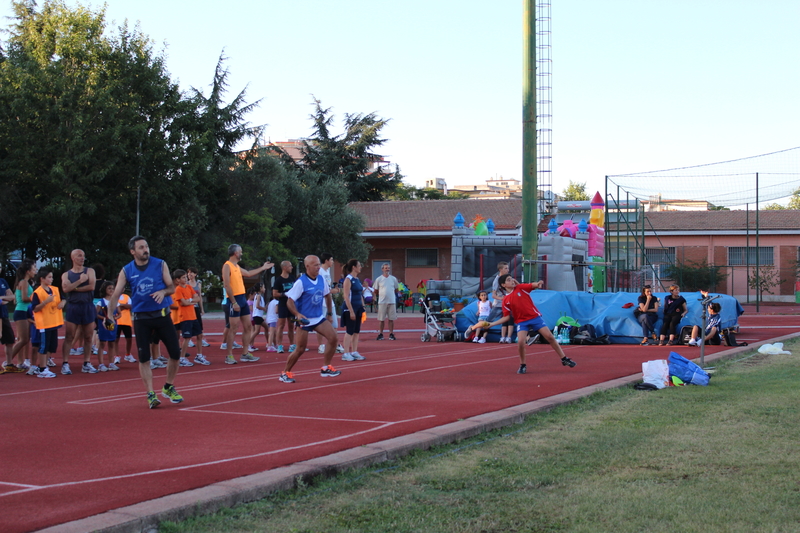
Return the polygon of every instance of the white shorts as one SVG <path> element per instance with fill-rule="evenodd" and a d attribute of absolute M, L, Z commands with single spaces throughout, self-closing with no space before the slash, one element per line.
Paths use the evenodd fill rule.
<path fill-rule="evenodd" d="M 388 319 L 393 321 L 396 320 L 396 303 L 389 303 L 385 304 L 378 304 L 378 312 L 377 317 L 378 321 L 382 321 Z"/>

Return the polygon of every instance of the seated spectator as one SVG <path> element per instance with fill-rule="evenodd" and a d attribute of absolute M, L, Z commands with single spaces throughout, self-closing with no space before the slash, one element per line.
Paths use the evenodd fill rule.
<path fill-rule="evenodd" d="M 642 326 L 643 338 L 641 345 L 651 345 L 650 336 L 655 334 L 655 324 L 658 319 L 658 313 L 659 299 L 652 294 L 652 290 L 650 285 L 644 285 L 642 292 L 638 299 L 638 306 L 635 310 L 634 314 Z"/>
<path fill-rule="evenodd" d="M 688 344 L 692 346 L 698 346 L 702 343 L 709 345 L 721 345 L 721 329 L 720 324 L 721 318 L 720 314 L 721 306 L 718 302 L 713 302 L 708 305 L 708 318 L 702 341 L 700 335 L 701 326 L 694 325 L 692 329 L 691 339 Z"/>

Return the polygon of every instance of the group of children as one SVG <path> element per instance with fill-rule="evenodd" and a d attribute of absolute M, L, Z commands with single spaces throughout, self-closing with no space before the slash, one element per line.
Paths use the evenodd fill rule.
<path fill-rule="evenodd" d="M 251 310 L 251 319 L 253 327 L 253 332 L 251 344 L 249 351 L 255 351 L 258 349 L 255 345 L 256 340 L 263 329 L 265 335 L 267 339 L 267 352 L 278 352 L 277 339 L 278 311 L 279 300 L 273 297 L 268 300 L 266 296 L 266 286 L 261 283 L 257 283 L 247 292 L 247 302 Z"/>
<path fill-rule="evenodd" d="M 64 315 L 63 310 L 67 303 L 58 287 L 53 286 L 54 274 L 52 269 L 46 266 L 37 270 L 31 280 L 33 282 L 27 298 L 20 297 L 15 310 L 15 321 L 25 320 L 28 324 L 28 334 L 23 346 L 18 349 L 21 362 L 16 365 L 8 359 L 2 369 L 2 373 L 24 372 L 28 375 L 44 378 L 55 378 L 56 374 L 49 369 L 56 366 L 55 357 L 59 349 L 59 330 L 64 324 Z M 131 352 L 132 340 L 132 319 L 130 311 L 130 299 L 126 294 L 121 298 L 117 314 L 117 323 L 111 331 L 105 325 L 107 313 L 108 299 L 113 293 L 114 283 L 106 281 L 100 287 L 101 298 L 97 301 L 96 310 L 97 314 L 96 345 L 99 366 L 94 370 L 101 372 L 119 370 L 120 357 L 117 353 L 118 340 L 124 334 L 126 338 L 126 362 L 136 362 Z M 61 374 L 71 374 L 68 365 L 63 365 Z M 77 350 L 73 348 L 70 354 L 77 355 Z"/>

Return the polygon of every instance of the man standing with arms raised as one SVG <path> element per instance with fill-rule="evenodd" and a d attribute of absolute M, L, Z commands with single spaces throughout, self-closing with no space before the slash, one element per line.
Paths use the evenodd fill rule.
<path fill-rule="evenodd" d="M 85 267 L 85 252 L 79 249 L 71 251 L 72 268 L 63 274 L 61 288 L 66 295 L 65 332 L 65 338 L 62 348 L 62 374 L 68 375 L 72 373 L 68 364 L 68 360 L 75 338 L 82 340 L 83 356 L 84 362 L 81 370 L 85 373 L 97 373 L 90 361 L 91 355 L 91 345 L 97 311 L 93 302 L 93 293 L 96 283 L 96 275 L 94 269 Z"/>
<path fill-rule="evenodd" d="M 108 305 L 108 317 L 113 317 L 121 295 L 128 284 L 131 288 L 131 309 L 133 313 L 133 325 L 138 352 L 139 370 L 147 392 L 147 398 L 150 409 L 160 406 L 160 402 L 153 389 L 153 378 L 150 363 L 151 339 L 156 338 L 163 342 L 169 355 L 169 361 L 167 367 L 167 381 L 162 390 L 162 396 L 174 403 L 182 403 L 183 397 L 175 390 L 174 383 L 178 371 L 181 352 L 178 337 L 171 318 L 170 307 L 175 289 L 169 269 L 165 261 L 150 256 L 149 247 L 145 237 L 135 236 L 129 240 L 129 249 L 134 259 L 120 271 L 114 291 Z"/>
<path fill-rule="evenodd" d="M 242 347 L 244 351 L 240 359 L 244 362 L 255 362 L 261 358 L 254 356 L 248 351 L 252 341 L 252 326 L 249 318 L 250 312 L 243 280 L 243 276 L 254 276 L 272 267 L 274 263 L 266 262 L 257 269 L 250 271 L 240 268 L 239 264 L 242 254 L 242 248 L 237 244 L 231 244 L 228 249 L 229 259 L 223 266 L 222 271 L 223 282 L 229 302 L 229 319 L 230 327 L 225 364 L 236 364 L 237 362 L 232 353 L 235 337 L 239 324 L 242 323 L 243 335 Z"/>
<path fill-rule="evenodd" d="M 375 291 L 375 295 L 378 305 L 379 334 L 376 340 L 383 340 L 384 323 L 388 318 L 389 330 L 389 340 L 396 340 L 393 332 L 394 322 L 396 319 L 396 291 L 399 290 L 399 281 L 392 275 L 390 275 L 390 266 L 387 262 L 381 266 L 382 274 L 373 283 L 373 287 Z"/>

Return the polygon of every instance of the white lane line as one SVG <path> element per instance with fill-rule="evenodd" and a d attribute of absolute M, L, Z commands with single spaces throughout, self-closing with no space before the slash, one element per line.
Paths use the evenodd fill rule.
<path fill-rule="evenodd" d="M 376 427 L 323 440 L 255 454 L 233 457 L 225 459 L 181 466 L 147 471 L 123 475 L 83 480 L 31 487 L 0 494 L 0 498 L 8 496 L 46 489 L 76 486 L 85 484 L 134 478 L 150 475 L 188 470 L 196 468 L 219 465 L 243 460 L 259 458 L 326 444 L 358 436 L 383 429 L 387 427 L 429 418 L 433 418 L 437 415 L 428 415 L 394 422 L 387 422 Z"/>

